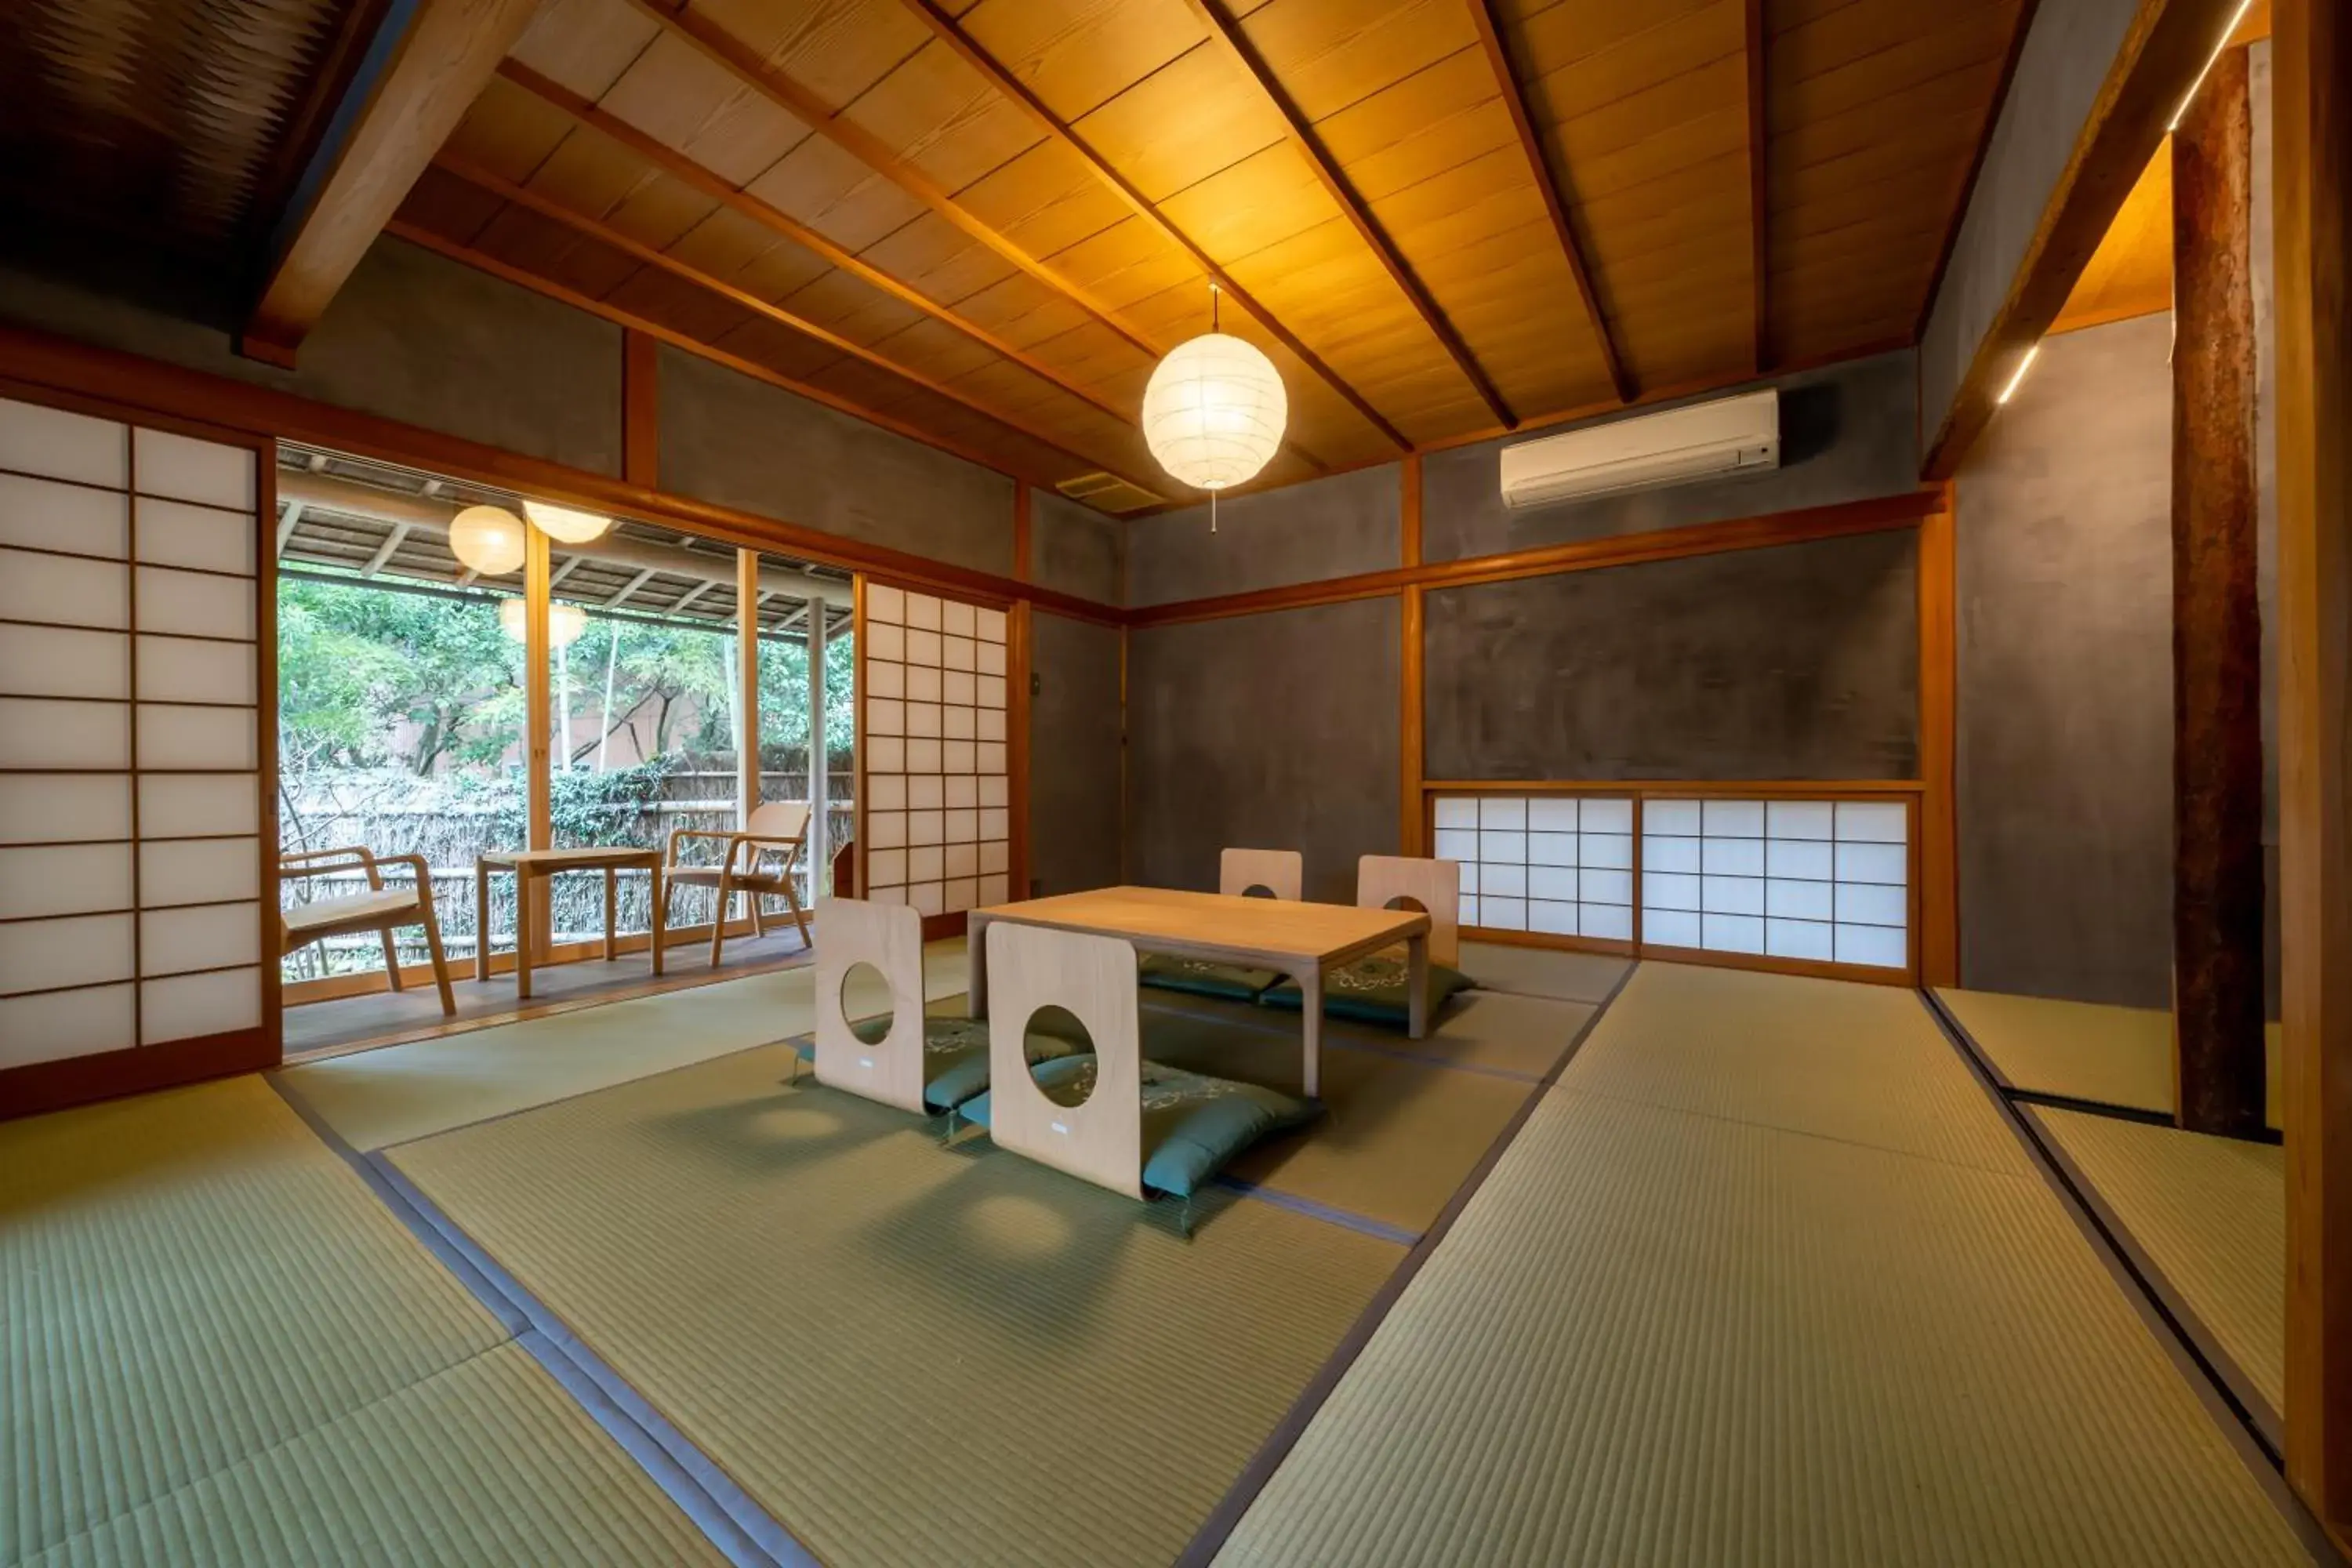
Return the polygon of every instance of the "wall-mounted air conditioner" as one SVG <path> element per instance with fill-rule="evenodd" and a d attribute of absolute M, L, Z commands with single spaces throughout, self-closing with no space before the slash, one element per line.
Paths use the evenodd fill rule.
<path fill-rule="evenodd" d="M 1617 421 L 1505 447 L 1500 454 L 1501 494 L 1508 507 L 1526 508 L 1779 467 L 1780 444 L 1778 392 L 1768 390 Z"/>

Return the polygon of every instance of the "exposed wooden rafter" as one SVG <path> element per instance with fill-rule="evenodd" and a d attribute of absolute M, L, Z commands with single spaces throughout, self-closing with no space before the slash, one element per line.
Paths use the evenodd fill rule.
<path fill-rule="evenodd" d="M 965 336 L 980 345 L 1125 424 L 1135 419 L 1136 409 L 1121 406 L 1059 372 L 1025 351 L 864 259 L 782 211 L 735 186 L 722 177 L 609 111 L 517 60 L 503 61 L 498 73 L 515 85 L 740 215 Z"/>
<path fill-rule="evenodd" d="M 1103 463 L 1097 457 L 1070 449 L 1064 437 L 998 410 L 948 384 L 774 303 L 709 274 L 677 258 L 646 245 L 599 221 L 457 157 L 446 155 L 436 163 L 441 170 L 479 189 L 724 299 L 730 302 L 961 405 L 1064 454 L 1083 468 L 1099 468 L 1144 490 L 1152 485 Z"/>
<path fill-rule="evenodd" d="M 1112 166 L 1075 127 L 1062 119 L 974 40 L 937 0 L 902 0 L 955 53 L 1030 117 L 1040 129 L 1083 161 L 1097 177 L 1165 240 L 1181 249 L 1231 300 L 1307 366 L 1400 450 L 1412 450 L 1412 443 L 1372 405 L 1166 216 L 1142 192 Z"/>
<path fill-rule="evenodd" d="M 882 138 L 839 116 L 814 94 L 775 69 L 725 29 L 683 4 L 674 8 L 656 0 L 631 0 L 642 11 L 820 136 L 834 143 L 1026 275 L 1078 307 L 1141 352 L 1156 359 L 1166 348 L 1137 331 L 1083 288 L 1055 271 L 958 203 L 946 189 L 900 156 Z"/>
<path fill-rule="evenodd" d="M 1753 290 L 1753 369 L 1761 376 L 1770 364 L 1769 313 L 1768 178 L 1769 125 L 1765 110 L 1767 33 L 1763 0 L 1745 0 L 1745 36 L 1748 158 Z"/>
<path fill-rule="evenodd" d="M 1638 394 L 1616 345 L 1567 208 L 1561 181 L 1551 167 L 1529 114 L 1492 0 L 1466 0 L 1502 98 L 1592 329 L 1608 378 L 1621 403 L 1631 404 Z"/>
<path fill-rule="evenodd" d="M 1285 122 L 1290 140 L 1334 202 L 1497 420 L 1507 427 L 1516 427 L 1519 421 L 1456 330 L 1360 195 L 1253 42 L 1218 0 L 1185 0 L 1188 6 L 1209 31 L 1210 39 L 1254 81 Z"/>
<path fill-rule="evenodd" d="M 240 353 L 290 368 L 298 350 L 529 21 L 539 0 L 420 0 L 402 29 L 399 7 L 388 15 L 349 91 L 362 106 L 350 127 L 330 137 L 297 189 L 294 208 L 287 214 L 237 342 Z"/>

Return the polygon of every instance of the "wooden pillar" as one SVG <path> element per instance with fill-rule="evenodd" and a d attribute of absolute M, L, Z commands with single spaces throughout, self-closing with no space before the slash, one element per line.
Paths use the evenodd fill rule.
<path fill-rule="evenodd" d="M 825 664 L 827 643 L 827 603 L 821 597 L 812 597 L 808 603 L 805 616 L 809 700 L 810 703 L 808 785 L 811 812 L 806 848 L 811 900 L 826 894 L 824 883 L 831 848 L 827 828 L 826 804 L 829 797 L 828 759 L 825 723 L 827 696 Z"/>
<path fill-rule="evenodd" d="M 1916 577 L 1919 674 L 1919 765 L 1922 787 L 1918 814 L 1920 893 L 1916 963 L 1919 983 L 1931 987 L 1959 984 L 1957 805 L 1957 552 L 1954 486 L 1946 480 L 1937 510 L 1920 521 L 1917 536 Z"/>
<path fill-rule="evenodd" d="M 1421 857 L 1428 853 L 1423 828 L 1424 704 L 1424 605 L 1422 587 L 1409 584 L 1401 594 L 1400 746 L 1399 852 L 1405 857 Z M 1401 465 L 1402 542 L 1401 564 L 1408 569 L 1423 563 L 1423 466 L 1420 453 L 1408 454 Z"/>
<path fill-rule="evenodd" d="M 2276 0 L 2273 47 L 2280 643 L 2281 844 L 2284 1014 L 2284 1081 L 2288 1245 L 2284 1454 L 2288 1480 L 2342 1546 L 2352 1543 L 2352 476 L 2344 433 L 2352 428 L 2352 316 L 2343 274 L 2352 236 L 2352 16 L 2338 0 Z"/>
<path fill-rule="evenodd" d="M 2265 1127 L 2262 691 L 2254 473 L 2255 357 L 2250 268 L 2251 134 L 2248 50 L 2242 46 L 2221 53 L 2173 136 L 2175 346 L 2172 360 L 2172 500 L 2175 726 L 2174 1059 L 2179 1124 L 2197 1131 L 2247 1137 Z"/>
<path fill-rule="evenodd" d="M 551 848 L 551 721 L 550 618 L 552 588 L 549 537 L 537 527 L 525 522 L 525 647 L 527 847 L 535 849 Z M 517 877 L 518 909 L 530 905 L 532 946 L 543 955 L 551 945 L 551 898 L 545 895 L 551 884 L 541 881 L 537 899 L 524 900 L 520 875 Z"/>
<path fill-rule="evenodd" d="M 623 477 L 627 482 L 649 489 L 658 488 L 658 340 L 635 328 L 625 331 L 623 374 L 624 452 Z"/>
<path fill-rule="evenodd" d="M 739 724 L 738 736 L 738 799 L 739 828 L 748 828 L 750 818 L 760 804 L 761 774 L 759 699 L 759 552 L 739 548 L 737 579 Z"/>

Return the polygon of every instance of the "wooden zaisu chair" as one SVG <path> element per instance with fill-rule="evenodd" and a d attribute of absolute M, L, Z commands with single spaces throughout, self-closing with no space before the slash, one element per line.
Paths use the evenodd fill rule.
<path fill-rule="evenodd" d="M 456 1006 L 436 916 L 427 866 L 421 854 L 377 856 L 362 846 L 281 853 L 278 873 L 281 883 L 357 868 L 366 872 L 369 891 L 313 899 L 280 911 L 280 956 L 328 937 L 372 931 L 380 933 L 390 987 L 396 992 L 404 988 L 393 931 L 401 926 L 422 925 L 444 1014 L 454 1016 Z M 382 869 L 394 864 L 407 867 L 414 877 L 411 887 L 385 886 Z"/>
<path fill-rule="evenodd" d="M 773 802 L 757 807 L 741 831 L 677 829 L 670 834 L 663 897 L 667 900 L 681 884 L 712 886 L 716 890 L 710 962 L 715 968 L 719 963 L 729 905 L 735 892 L 749 894 L 754 934 L 764 935 L 761 899 L 770 896 L 784 897 L 805 947 L 811 942 L 806 914 L 793 885 L 793 868 L 804 846 L 812 809 L 806 803 Z M 680 864 L 679 854 L 684 842 L 695 839 L 722 841 L 725 849 L 718 861 L 709 865 Z M 762 869 L 762 858 L 777 857 L 774 866 Z"/>

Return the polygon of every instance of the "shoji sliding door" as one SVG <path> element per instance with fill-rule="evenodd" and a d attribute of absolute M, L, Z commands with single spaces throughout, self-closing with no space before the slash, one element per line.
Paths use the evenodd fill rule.
<path fill-rule="evenodd" d="M 151 1047 L 217 1048 L 211 1069 L 265 1056 L 275 891 L 264 883 L 268 804 L 264 797 L 262 467 L 258 448 L 0 398 L 0 1071 Z M 169 1079 L 160 1055 L 125 1068 L 124 1088 Z"/>
<path fill-rule="evenodd" d="M 864 592 L 864 623 L 857 646 L 863 707 L 859 734 L 864 886 L 874 901 L 909 903 L 927 917 L 951 914 L 1008 899 L 1010 868 L 1007 616 L 1004 611 L 873 583 Z"/>

